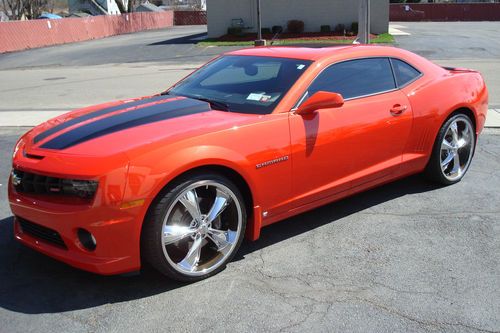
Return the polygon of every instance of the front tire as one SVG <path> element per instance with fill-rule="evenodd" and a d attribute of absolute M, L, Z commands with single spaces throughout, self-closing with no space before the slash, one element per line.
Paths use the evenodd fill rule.
<path fill-rule="evenodd" d="M 177 181 L 165 190 L 154 204 L 145 222 L 141 244 L 143 256 L 151 265 L 164 274 L 173 279 L 186 282 L 192 282 L 204 279 L 221 271 L 234 256 L 240 246 L 244 236 L 246 225 L 246 213 L 244 201 L 237 187 L 228 179 L 218 174 L 204 173 L 194 175 Z"/>
<path fill-rule="evenodd" d="M 429 179 L 445 185 L 449 185 L 457 183 L 463 178 L 469 167 L 475 150 L 476 138 L 473 124 L 470 118 L 464 114 L 456 114 L 447 120 L 443 125 L 438 133 L 433 149 L 432 154 L 426 169 L 426 174 Z"/>

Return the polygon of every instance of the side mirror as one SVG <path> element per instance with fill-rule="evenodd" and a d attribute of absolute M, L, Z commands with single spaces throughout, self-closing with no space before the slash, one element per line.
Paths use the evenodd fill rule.
<path fill-rule="evenodd" d="M 344 105 L 344 100 L 341 94 L 323 91 L 319 91 L 315 93 L 301 105 L 300 105 L 296 111 L 297 114 L 304 115 L 311 114 L 317 110 L 321 109 L 334 108 L 338 108 Z"/>

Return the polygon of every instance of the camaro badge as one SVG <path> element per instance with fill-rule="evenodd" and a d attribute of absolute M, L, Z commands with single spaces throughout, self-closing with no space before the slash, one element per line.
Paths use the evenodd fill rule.
<path fill-rule="evenodd" d="M 256 168 L 259 169 L 263 167 L 269 166 L 278 163 L 286 161 L 290 158 L 289 157 L 288 155 L 279 158 L 268 161 L 263 162 L 256 165 Z"/>

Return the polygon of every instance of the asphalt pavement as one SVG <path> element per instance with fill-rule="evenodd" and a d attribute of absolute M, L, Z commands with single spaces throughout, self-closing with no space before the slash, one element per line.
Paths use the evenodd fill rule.
<path fill-rule="evenodd" d="M 41 48 L 18 52 L 0 54 L 0 70 L 25 68 L 26 69 L 38 67 L 85 66 L 116 64 L 131 64 L 141 62 L 169 64 L 190 63 L 203 63 L 226 50 L 234 49 L 234 47 L 199 47 L 194 44 L 197 40 L 206 36 L 206 26 L 178 26 L 162 29 L 114 36 L 106 38 L 81 42 Z"/>
<path fill-rule="evenodd" d="M 486 80 L 490 93 L 490 105 L 494 108 L 500 108 L 500 38 L 497 37 L 500 30 L 500 22 L 392 22 L 391 25 L 396 26 L 401 31 L 407 34 L 396 36 L 396 46 L 409 50 L 445 66 L 464 67 L 479 70 Z"/>
<path fill-rule="evenodd" d="M 0 55 L 0 126 L 32 126 L 69 110 L 114 100 L 148 95 L 162 91 L 207 61 L 222 53 L 239 47 L 199 47 L 194 44 L 206 36 L 206 26 L 183 26 L 101 39 Z M 396 36 L 396 45 L 423 55 L 442 65 L 472 68 L 482 72 L 490 90 L 490 107 L 500 111 L 500 42 L 493 31 L 500 31 L 500 22 L 420 23 L 405 22 L 393 24 L 408 35 Z M 500 113 L 493 111 L 487 121 L 490 126 L 500 126 Z"/>
<path fill-rule="evenodd" d="M 163 91 L 201 65 L 225 51 L 236 47 L 200 47 L 195 44 L 198 39 L 206 37 L 206 26 L 182 26 L 117 36 L 101 39 L 12 53 L 0 54 L 0 121 L 0 126 L 33 126 L 62 113 L 78 108 L 119 99 L 124 99 L 149 95 Z"/>
<path fill-rule="evenodd" d="M 398 46 L 412 51 L 430 59 L 487 59 L 498 60 L 500 57 L 500 41 L 497 37 L 500 29 L 500 22 L 391 22 L 391 25 L 408 34 L 396 36 L 396 41 Z"/>
<path fill-rule="evenodd" d="M 12 238 L 12 219 L 6 203 L 5 182 L 10 166 L 11 149 L 16 138 L 28 128 L 2 128 L 0 132 L 0 178 L 2 182 L 0 197 L 0 332 L 279 332 L 494 332 L 500 330 L 500 280 L 500 207 L 500 130 L 490 130 L 482 135 L 471 168 L 463 181 L 453 186 L 441 187 L 428 182 L 417 175 L 349 198 L 264 228 L 260 240 L 253 243 L 245 242 L 235 260 L 220 274 L 198 283 L 181 284 L 170 281 L 148 267 L 140 276 L 102 277 L 74 269 L 17 244 Z"/>
<path fill-rule="evenodd" d="M 30 127 L 0 127 L 0 332 L 178 332 L 227 331 L 278 332 L 500 332 L 500 129 L 486 129 L 480 139 L 471 169 L 461 183 L 446 187 L 437 186 L 416 175 L 320 208 L 265 228 L 259 242 L 245 242 L 235 260 L 220 274 L 196 284 L 181 284 L 170 281 L 148 267 L 138 276 L 103 277 L 74 269 L 17 244 L 12 238 L 12 219 L 6 196 L 6 184 L 10 168 L 12 149 L 18 137 Z M 160 91 L 215 55 L 231 48 L 198 48 L 192 41 L 203 37 L 204 26 L 167 29 L 9 54 L 0 55 L 0 123 L 23 124 L 77 107 L 115 99 L 145 95 Z M 447 65 L 479 68 L 487 78 L 492 106 L 500 106 L 500 49 L 495 31 L 500 31 L 499 23 L 473 22 L 460 24 L 400 23 L 401 29 L 411 35 L 397 37 L 397 44 Z"/>

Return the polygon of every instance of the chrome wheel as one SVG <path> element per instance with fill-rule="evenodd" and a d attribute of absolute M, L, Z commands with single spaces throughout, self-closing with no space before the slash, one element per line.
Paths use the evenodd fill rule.
<path fill-rule="evenodd" d="M 225 263 L 235 250 L 242 231 L 243 216 L 241 204 L 236 195 L 230 188 L 218 182 L 210 180 L 202 180 L 189 185 L 178 195 L 174 199 L 168 208 L 163 220 L 161 241 L 164 256 L 172 268 L 182 274 L 195 277 L 207 274 L 215 270 Z"/>
<path fill-rule="evenodd" d="M 459 179 L 464 175 L 468 168 L 472 159 L 475 142 L 475 137 L 472 124 L 467 117 L 459 117 L 450 123 L 445 133 L 441 144 L 440 153 L 440 164 L 442 173 L 445 178 L 450 181 L 455 181 Z"/>

